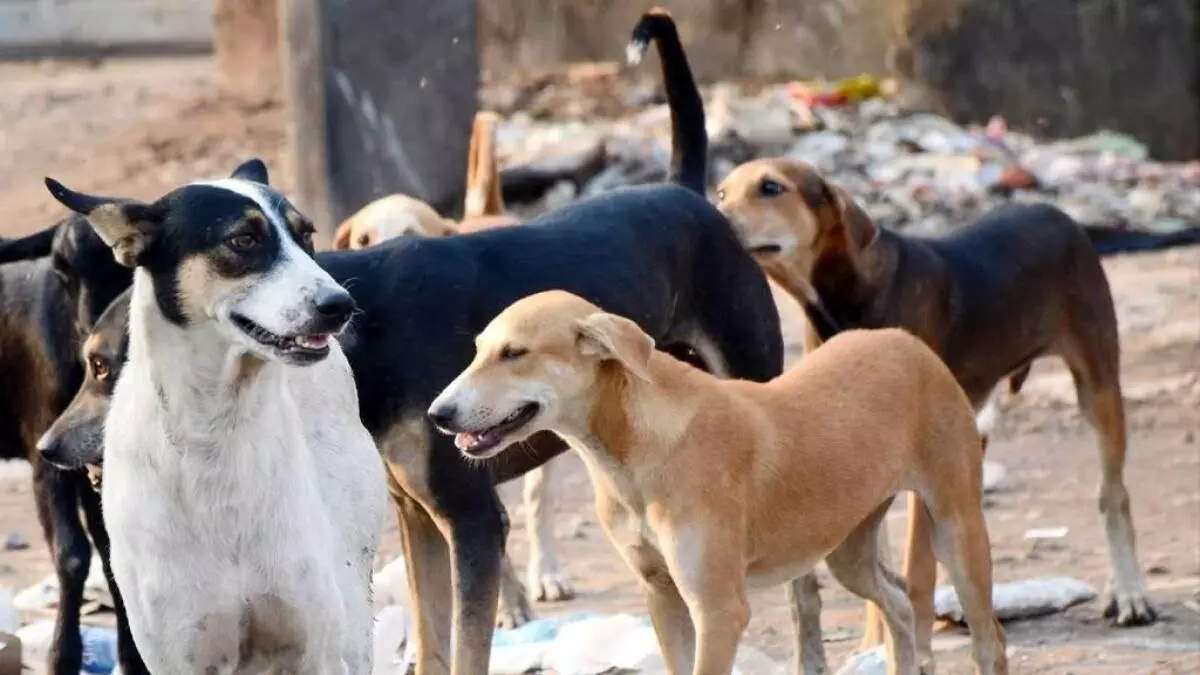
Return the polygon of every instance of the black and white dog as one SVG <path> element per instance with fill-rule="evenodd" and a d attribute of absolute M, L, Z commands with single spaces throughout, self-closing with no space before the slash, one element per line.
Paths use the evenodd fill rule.
<path fill-rule="evenodd" d="M 103 513 L 112 541 L 112 565 L 141 654 L 152 672 L 254 673 L 264 669 L 310 675 L 371 673 L 371 568 L 386 512 L 384 468 L 371 438 L 361 423 L 352 372 L 335 338 L 354 312 L 354 299 L 312 260 L 312 225 L 281 195 L 266 186 L 266 168 L 257 160 L 245 163 L 229 179 L 191 183 L 149 204 L 87 196 L 47 179 L 52 194 L 67 207 L 85 216 L 122 265 L 135 268 L 129 311 L 128 359 L 113 391 L 104 434 Z"/>

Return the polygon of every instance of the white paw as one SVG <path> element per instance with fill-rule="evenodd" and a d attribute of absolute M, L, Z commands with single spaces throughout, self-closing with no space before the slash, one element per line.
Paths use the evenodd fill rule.
<path fill-rule="evenodd" d="M 529 586 L 536 601 L 541 602 L 560 602 L 569 600 L 574 598 L 575 594 L 569 578 L 566 574 L 559 570 L 550 570 L 531 575 L 529 582 Z"/>

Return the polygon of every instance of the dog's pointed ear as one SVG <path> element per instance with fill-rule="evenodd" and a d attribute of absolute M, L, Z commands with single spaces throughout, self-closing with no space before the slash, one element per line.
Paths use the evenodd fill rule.
<path fill-rule="evenodd" d="M 649 363 L 654 347 L 654 340 L 648 335 L 632 320 L 609 313 L 597 312 L 577 322 L 578 342 L 581 352 L 585 355 L 618 362 L 636 377 L 647 381 L 651 379 Z"/>
<path fill-rule="evenodd" d="M 264 162 L 258 158 L 251 158 L 240 165 L 231 173 L 231 178 L 239 179 L 257 183 L 264 185 L 269 185 L 269 181 L 267 168 Z"/>
<path fill-rule="evenodd" d="M 161 227 L 160 210 L 157 206 L 131 201 L 89 195 L 73 191 L 51 178 L 45 178 L 45 184 L 54 198 L 69 209 L 86 217 L 87 221 L 105 243 L 111 248 L 118 263 L 131 268 L 138 265 L 141 256 L 155 240 Z"/>
<path fill-rule="evenodd" d="M 879 229 L 857 203 L 849 192 L 839 186 L 831 186 L 827 185 L 833 203 L 839 214 L 846 231 L 846 236 L 853 244 L 856 250 L 860 251 L 868 247 L 879 238 Z"/>
<path fill-rule="evenodd" d="M 334 250 L 348 250 L 350 247 L 354 222 L 351 220 L 347 220 L 340 225 L 336 230 L 332 245 Z"/>

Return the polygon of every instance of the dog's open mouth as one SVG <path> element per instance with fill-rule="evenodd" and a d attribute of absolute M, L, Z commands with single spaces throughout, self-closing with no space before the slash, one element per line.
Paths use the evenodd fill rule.
<path fill-rule="evenodd" d="M 532 420 L 540 410 L 540 406 L 535 403 L 528 403 L 519 408 L 499 423 L 491 427 L 482 430 L 471 432 L 460 432 L 455 435 L 455 445 L 463 452 L 470 455 L 479 455 L 497 447 L 508 435 L 517 430 Z"/>
<path fill-rule="evenodd" d="M 749 249 L 749 253 L 753 256 L 769 256 L 776 255 L 782 252 L 782 247 L 777 244 L 769 243 L 751 246 Z"/>
<path fill-rule="evenodd" d="M 279 335 L 267 330 L 258 324 L 241 315 L 233 314 L 230 319 L 237 328 L 260 344 L 274 349 L 284 354 L 306 355 L 311 356 L 323 355 L 329 351 L 330 333 L 316 333 L 303 335 L 285 336 Z"/>

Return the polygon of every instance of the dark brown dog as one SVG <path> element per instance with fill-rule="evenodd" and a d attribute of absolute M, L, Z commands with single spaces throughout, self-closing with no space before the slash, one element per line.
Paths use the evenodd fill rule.
<path fill-rule="evenodd" d="M 1123 474 L 1126 450 L 1126 430 L 1120 383 L 1118 330 L 1110 289 L 1095 248 L 1085 231 L 1067 215 L 1048 204 L 1003 207 L 962 231 L 943 238 L 909 238 L 874 225 L 846 191 L 825 181 L 812 167 L 791 159 L 762 159 L 739 166 L 718 188 L 719 209 L 734 223 L 744 243 L 770 276 L 801 302 L 810 320 L 805 346 L 811 348 L 843 329 L 903 327 L 922 338 L 946 361 L 984 420 L 996 418 L 990 400 L 997 383 L 1009 377 L 1012 390 L 1018 390 L 1034 359 L 1052 354 L 1064 359 L 1074 377 L 1081 411 L 1098 433 L 1102 471 L 1100 502 L 1108 541 L 1110 573 L 1104 612 L 1122 626 L 1150 623 L 1155 619 L 1135 555 L 1135 536 Z M 935 567 L 930 557 L 924 570 L 930 582 L 909 580 L 914 587 L 932 589 Z M 877 612 L 872 612 L 866 643 L 879 636 Z"/>

